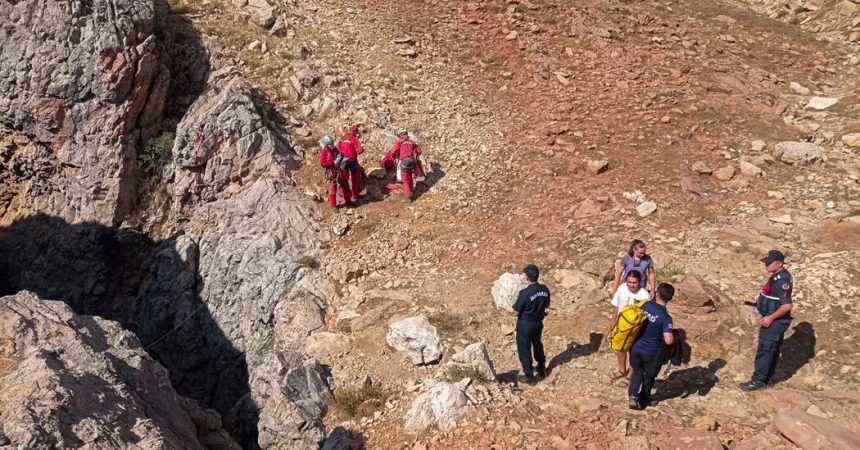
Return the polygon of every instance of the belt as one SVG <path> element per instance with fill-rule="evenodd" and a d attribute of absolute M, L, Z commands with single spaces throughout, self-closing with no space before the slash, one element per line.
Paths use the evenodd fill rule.
<path fill-rule="evenodd" d="M 518 320 L 531 322 L 535 322 L 542 323 L 542 319 L 531 318 L 525 317 L 519 317 Z"/>

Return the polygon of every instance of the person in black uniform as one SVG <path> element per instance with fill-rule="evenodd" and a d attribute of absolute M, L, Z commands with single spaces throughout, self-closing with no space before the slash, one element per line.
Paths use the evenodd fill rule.
<path fill-rule="evenodd" d="M 780 354 L 780 347 L 783 341 L 784 334 L 791 324 L 793 277 L 784 267 L 785 255 L 777 250 L 770 250 L 767 256 L 760 261 L 765 264 L 769 277 L 756 301 L 756 308 L 761 315 L 758 347 L 755 360 L 755 369 L 750 381 L 740 384 L 740 388 L 745 391 L 751 391 L 766 388 L 771 381 L 778 363 Z"/>
<path fill-rule="evenodd" d="M 537 364 L 537 377 L 542 378 L 546 377 L 546 359 L 541 338 L 543 327 L 542 321 L 546 315 L 546 311 L 550 304 L 550 292 L 546 286 L 538 283 L 539 273 L 538 266 L 529 263 L 523 270 L 529 286 L 520 291 L 516 303 L 512 306 L 514 315 L 518 317 L 516 328 L 516 341 L 518 356 L 523 368 L 526 383 L 536 383 L 535 370 L 533 365 L 532 350 Z"/>

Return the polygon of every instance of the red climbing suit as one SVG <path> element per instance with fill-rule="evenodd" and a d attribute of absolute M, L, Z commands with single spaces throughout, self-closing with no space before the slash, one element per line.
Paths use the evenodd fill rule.
<path fill-rule="evenodd" d="M 420 146 L 407 136 L 406 134 L 397 140 L 387 154 L 383 157 L 383 161 L 388 160 L 395 160 L 398 162 L 397 167 L 401 174 L 404 195 L 411 200 L 413 193 L 414 177 L 423 177 L 425 174 L 419 157 L 423 152 Z M 380 162 L 384 165 L 386 163 Z"/>
<path fill-rule="evenodd" d="M 359 130 L 357 125 L 353 125 L 345 135 L 341 137 L 338 143 L 338 151 L 343 154 L 345 161 L 342 168 L 350 174 L 353 194 L 356 199 L 361 190 L 362 173 L 360 164 L 358 162 L 358 156 L 364 152 L 358 138 Z"/>
<path fill-rule="evenodd" d="M 339 152 L 332 146 L 322 146 L 320 154 L 320 164 L 325 170 L 327 182 L 327 189 L 330 206 L 334 208 L 337 204 L 337 188 L 340 187 L 341 193 L 346 203 L 351 202 L 352 196 L 348 181 L 348 174 L 335 162 Z"/>

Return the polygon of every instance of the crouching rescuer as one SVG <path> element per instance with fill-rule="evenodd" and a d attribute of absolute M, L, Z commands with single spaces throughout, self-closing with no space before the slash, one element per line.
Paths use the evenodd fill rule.
<path fill-rule="evenodd" d="M 342 195 L 346 204 L 350 204 L 352 200 L 351 190 L 349 184 L 349 173 L 342 168 L 343 156 L 333 145 L 333 138 L 327 135 L 322 140 L 323 146 L 320 153 L 320 164 L 324 169 L 327 182 L 327 190 L 330 206 L 334 212 L 337 212 L 337 191 L 339 186 Z"/>
<path fill-rule="evenodd" d="M 529 286 L 519 292 L 518 298 L 513 307 L 513 314 L 518 317 L 516 328 L 516 344 L 519 359 L 523 368 L 526 383 L 532 384 L 537 381 L 532 356 L 536 362 L 537 377 L 542 378 L 546 377 L 546 358 L 541 338 L 543 327 L 543 320 L 550 305 L 550 291 L 546 286 L 538 283 L 539 273 L 538 266 L 529 263 L 523 270 Z"/>
<path fill-rule="evenodd" d="M 422 177 L 425 175 L 422 164 L 420 160 L 420 156 L 423 152 L 422 148 L 413 140 L 410 138 L 407 130 L 401 130 L 397 133 L 398 138 L 384 159 L 389 157 L 396 161 L 398 174 L 398 180 L 402 182 L 402 186 L 404 193 L 406 202 L 411 202 L 413 197 L 414 183 L 415 177 Z"/>

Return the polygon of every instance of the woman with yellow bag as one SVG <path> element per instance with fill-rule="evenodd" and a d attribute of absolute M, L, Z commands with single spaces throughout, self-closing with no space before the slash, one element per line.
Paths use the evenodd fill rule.
<path fill-rule="evenodd" d="M 649 300 L 649 293 L 641 287 L 642 273 L 636 270 L 631 270 L 627 273 L 626 284 L 619 286 L 611 300 L 614 307 L 610 323 L 611 336 L 610 345 L 615 352 L 618 362 L 618 371 L 611 374 L 612 379 L 625 377 L 629 380 L 632 374 L 632 370 L 628 369 L 628 350 L 635 339 L 635 333 L 641 324 L 641 319 L 633 308 L 625 314 L 619 315 L 626 305 L 634 305 L 640 302 Z"/>

